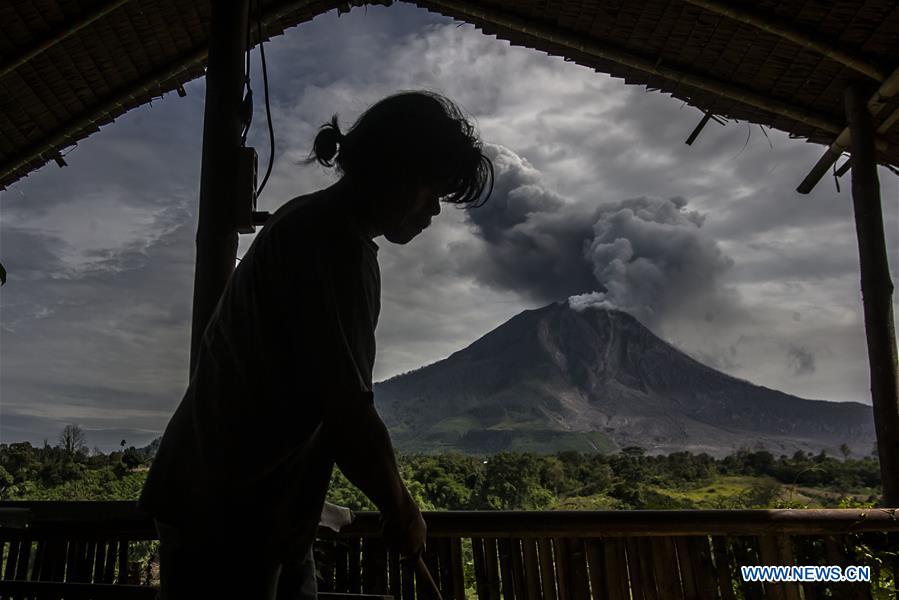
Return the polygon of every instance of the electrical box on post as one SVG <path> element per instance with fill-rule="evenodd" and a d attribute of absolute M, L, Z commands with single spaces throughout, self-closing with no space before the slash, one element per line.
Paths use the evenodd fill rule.
<path fill-rule="evenodd" d="M 236 226 L 239 233 L 247 234 L 255 232 L 256 191 L 257 187 L 258 159 L 255 149 L 251 147 L 240 147 L 238 151 L 238 166 L 236 174 L 236 198 L 235 214 Z"/>

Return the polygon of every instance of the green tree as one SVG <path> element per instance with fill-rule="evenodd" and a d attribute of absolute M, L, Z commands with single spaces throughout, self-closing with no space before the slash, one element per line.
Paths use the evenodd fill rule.
<path fill-rule="evenodd" d="M 129 469 L 134 469 L 142 464 L 142 458 L 138 450 L 134 446 L 130 446 L 125 451 L 122 457 L 122 463 Z"/>
<path fill-rule="evenodd" d="M 86 441 L 86 436 L 84 432 L 78 425 L 72 424 L 67 424 L 64 428 L 59 437 L 60 445 L 69 457 L 74 457 L 76 453 L 85 454 L 89 451 Z"/>
<path fill-rule="evenodd" d="M 839 449 L 844 458 L 844 460 L 849 458 L 850 454 L 851 454 L 851 450 L 848 445 L 844 442 L 839 447 Z"/>
<path fill-rule="evenodd" d="M 0 499 L 6 499 L 8 493 L 13 487 L 15 481 L 12 475 L 0 464 Z"/>
<path fill-rule="evenodd" d="M 546 508 L 554 499 L 553 494 L 541 485 L 539 466 L 534 455 L 502 452 L 487 459 L 485 471 L 485 482 L 482 500 L 485 508 L 505 510 L 532 510 Z"/>

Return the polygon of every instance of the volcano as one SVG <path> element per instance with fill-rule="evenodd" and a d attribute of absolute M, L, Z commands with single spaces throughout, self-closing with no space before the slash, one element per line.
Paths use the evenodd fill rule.
<path fill-rule="evenodd" d="M 835 453 L 844 442 L 856 456 L 869 454 L 875 439 L 872 408 L 859 403 L 808 400 L 756 385 L 707 367 L 664 341 L 626 312 L 597 308 L 574 310 L 563 302 L 522 312 L 467 347 L 438 362 L 376 384 L 375 402 L 399 451 L 429 453 L 455 451 L 474 454 L 488 454 L 506 450 L 545 453 L 561 451 L 612 452 L 627 446 L 639 446 L 653 454 L 687 451 L 723 456 L 743 448 L 754 450 L 764 448 L 777 455 L 803 451 Z"/>

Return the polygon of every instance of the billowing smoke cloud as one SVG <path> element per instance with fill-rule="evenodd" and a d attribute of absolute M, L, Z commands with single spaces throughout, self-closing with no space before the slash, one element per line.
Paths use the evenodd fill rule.
<path fill-rule="evenodd" d="M 799 345 L 791 344 L 788 348 L 788 356 L 787 363 L 790 370 L 797 376 L 809 374 L 816 372 L 816 366 L 815 353 L 809 349 Z"/>
<path fill-rule="evenodd" d="M 721 277 L 733 263 L 702 229 L 704 215 L 687 208 L 687 201 L 680 197 L 666 199 L 641 197 L 591 207 L 589 202 L 573 202 L 547 188 L 539 171 L 506 147 L 490 145 L 487 150 L 493 160 L 496 174 L 495 194 L 487 204 L 466 214 L 477 235 L 485 241 L 485 253 L 472 257 L 465 266 L 482 282 L 496 288 L 513 290 L 542 303 L 568 298 L 571 306 L 578 309 L 594 306 L 623 309 L 651 325 L 674 313 L 711 320 L 732 300 L 721 284 Z"/>
<path fill-rule="evenodd" d="M 721 250 L 716 242 L 701 230 L 704 218 L 700 213 L 686 209 L 687 201 L 680 197 L 666 199 L 642 197 L 600 206 L 593 230 L 593 238 L 584 244 L 584 255 L 592 265 L 592 272 L 605 291 L 577 296 L 570 300 L 572 307 L 582 308 L 591 305 L 620 308 L 648 322 L 653 322 L 666 315 L 686 310 L 695 313 L 697 308 L 710 308 L 721 295 L 721 275 L 734 264 Z"/>
<path fill-rule="evenodd" d="M 471 253 L 460 267 L 461 271 L 494 288 L 514 291 L 538 302 L 548 303 L 596 288 L 591 266 L 584 258 L 584 241 L 592 237 L 592 211 L 573 204 L 542 184 L 540 173 L 524 159 L 507 148 L 488 144 L 485 151 L 494 162 L 495 182 L 492 198 L 483 206 L 466 212 L 466 216 L 476 235 L 484 240 L 484 252 Z"/>

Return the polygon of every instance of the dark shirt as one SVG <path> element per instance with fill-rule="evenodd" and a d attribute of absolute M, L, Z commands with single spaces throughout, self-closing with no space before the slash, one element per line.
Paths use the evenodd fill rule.
<path fill-rule="evenodd" d="M 322 408 L 326 402 L 372 402 L 372 373 L 375 354 L 375 332 L 380 306 L 380 279 L 376 245 L 353 226 L 335 196 L 322 192 L 293 199 L 278 210 L 260 232 L 230 278 L 204 334 L 188 389 L 167 427 L 142 492 L 138 506 L 160 520 L 204 536 L 223 534 L 230 539 L 260 540 L 266 554 L 287 559 L 301 555 L 314 537 L 333 466 L 333 456 L 321 439 Z"/>

